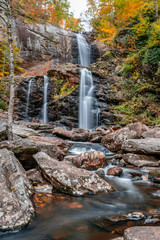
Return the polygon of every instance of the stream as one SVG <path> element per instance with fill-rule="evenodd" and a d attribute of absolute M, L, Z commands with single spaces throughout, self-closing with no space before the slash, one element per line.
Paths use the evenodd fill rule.
<path fill-rule="evenodd" d="M 121 177 L 110 177 L 105 174 L 104 179 L 106 178 L 109 183 L 117 190 L 110 193 L 95 195 L 84 197 L 75 197 L 55 192 L 52 194 L 45 195 L 36 193 L 34 196 L 34 200 L 36 208 L 36 217 L 27 228 L 19 232 L 11 233 L 1 233 L 0 238 L 4 240 L 58 240 L 110 240 L 123 235 L 123 231 L 128 227 L 138 225 L 143 225 L 147 224 L 151 225 L 155 224 L 155 219 L 160 213 L 160 195 L 157 188 L 152 186 L 152 184 L 147 180 L 147 171 L 142 171 L 142 180 L 132 181 L 129 172 L 131 171 L 140 172 L 140 170 L 129 168 L 123 168 L 123 173 Z M 81 143 L 73 143 L 73 145 L 69 150 L 69 154 L 79 154 L 82 152 L 92 150 L 99 150 L 99 148 L 105 152 L 106 156 L 113 154 L 99 144 Z M 134 212 L 142 212 L 145 216 L 143 219 L 132 216 L 125 218 L 128 213 L 132 213 Z M 102 169 L 106 172 L 108 168 L 114 165 L 109 165 Z"/>

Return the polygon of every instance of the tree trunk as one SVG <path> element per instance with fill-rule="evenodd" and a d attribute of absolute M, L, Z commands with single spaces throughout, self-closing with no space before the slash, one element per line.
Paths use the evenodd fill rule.
<path fill-rule="evenodd" d="M 158 21 L 159 17 L 159 13 L 158 15 L 159 9 L 159 5 L 158 7 L 159 3 L 159 0 L 156 0 L 156 4 L 155 2 L 156 6 L 156 18 Z"/>
<path fill-rule="evenodd" d="M 7 15 L 8 19 L 7 18 L 8 22 L 7 27 L 8 32 L 8 36 L 9 52 L 9 61 L 10 79 L 10 96 L 8 112 L 8 119 L 7 132 L 8 140 L 13 140 L 13 133 L 12 128 L 13 120 L 13 116 L 14 98 L 14 61 L 13 48 L 13 44 L 12 27 L 12 16 L 11 11 L 10 0 L 7 1 L 8 7 L 8 11 Z"/>

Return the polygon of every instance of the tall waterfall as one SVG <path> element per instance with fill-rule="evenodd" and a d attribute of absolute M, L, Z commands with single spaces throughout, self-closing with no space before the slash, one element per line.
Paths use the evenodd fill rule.
<path fill-rule="evenodd" d="M 30 101 L 31 85 L 32 85 L 33 78 L 29 80 L 28 89 L 27 94 L 27 98 L 26 111 L 26 118 L 28 118 L 29 107 Z"/>
<path fill-rule="evenodd" d="M 97 106 L 97 102 L 95 97 L 94 96 L 94 90 L 95 88 L 93 82 L 92 74 L 88 69 L 84 68 L 82 69 L 81 70 L 80 88 L 79 101 L 79 128 L 88 129 L 90 130 L 98 126 L 99 110 Z M 81 34 L 77 34 L 77 38 L 79 54 L 80 64 L 85 67 L 88 67 L 90 64 L 90 47 L 86 40 Z"/>
<path fill-rule="evenodd" d="M 48 88 L 49 80 L 48 76 L 44 75 L 44 93 L 43 102 L 43 106 L 42 115 L 43 113 L 42 121 L 45 123 L 49 122 L 48 121 Z"/>

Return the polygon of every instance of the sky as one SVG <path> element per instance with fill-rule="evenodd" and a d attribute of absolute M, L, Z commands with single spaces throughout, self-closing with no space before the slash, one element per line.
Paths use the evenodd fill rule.
<path fill-rule="evenodd" d="M 80 14 L 85 11 L 87 10 L 87 0 L 68 0 L 70 3 L 70 12 L 73 12 L 74 13 L 74 17 L 76 18 L 80 18 Z M 90 25 L 85 22 L 82 22 L 84 26 L 84 28 L 86 31 L 90 31 L 91 29 Z"/>
<path fill-rule="evenodd" d="M 87 9 L 87 0 L 69 0 L 71 8 L 71 12 L 73 12 L 75 17 L 78 18 L 80 17 L 80 13 Z"/>

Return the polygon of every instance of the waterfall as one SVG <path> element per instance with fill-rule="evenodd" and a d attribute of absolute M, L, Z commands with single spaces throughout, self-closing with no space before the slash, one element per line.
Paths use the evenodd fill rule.
<path fill-rule="evenodd" d="M 88 67 L 90 64 L 90 47 L 86 40 L 81 34 L 77 34 L 77 38 L 78 46 L 79 56 L 80 64 L 85 67 Z"/>
<path fill-rule="evenodd" d="M 79 101 L 79 128 L 88 129 L 90 130 L 98 126 L 99 112 L 99 111 L 96 98 L 94 96 L 94 90 L 95 88 L 93 82 L 92 74 L 88 69 L 84 68 L 82 69 L 81 70 L 80 88 Z M 88 67 L 90 64 L 90 47 L 86 40 L 81 34 L 77 34 L 77 38 L 79 54 L 80 64 L 85 67 Z"/>
<path fill-rule="evenodd" d="M 43 111 L 42 109 L 43 116 L 42 121 L 45 123 L 49 122 L 48 121 L 48 88 L 49 80 L 48 76 L 44 75 L 44 91 L 43 106 Z"/>
<path fill-rule="evenodd" d="M 30 101 L 30 99 L 31 87 L 33 79 L 34 78 L 30 79 L 28 85 L 27 98 L 26 111 L 26 118 L 28 118 L 29 107 Z"/>

